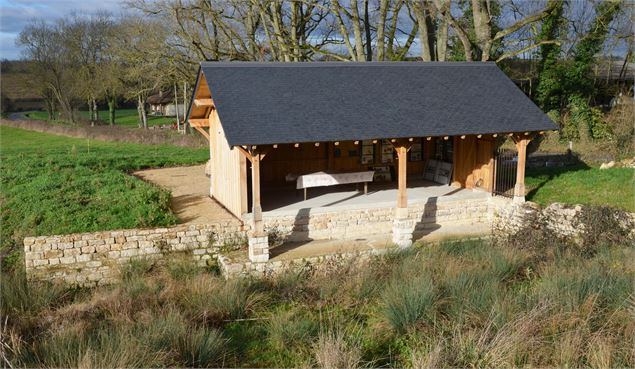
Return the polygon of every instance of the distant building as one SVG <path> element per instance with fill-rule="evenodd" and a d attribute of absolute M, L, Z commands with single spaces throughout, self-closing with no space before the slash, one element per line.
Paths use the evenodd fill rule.
<path fill-rule="evenodd" d="M 157 94 L 148 97 L 147 101 L 150 106 L 150 114 L 154 115 L 163 116 L 176 116 L 177 108 L 179 116 L 183 116 L 185 110 L 183 104 L 178 104 L 175 108 L 174 99 L 174 94 L 171 92 L 165 92 L 161 91 Z"/>

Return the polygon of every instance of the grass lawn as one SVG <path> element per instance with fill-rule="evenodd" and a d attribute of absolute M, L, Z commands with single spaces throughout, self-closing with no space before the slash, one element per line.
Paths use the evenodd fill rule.
<path fill-rule="evenodd" d="M 543 205 L 547 205 L 554 202 L 574 204 L 607 205 L 635 212 L 635 186 L 634 182 L 635 168 L 613 168 L 601 171 L 598 167 L 576 166 L 578 167 L 528 169 L 526 175 L 527 199 Z"/>
<path fill-rule="evenodd" d="M 115 112 L 115 124 L 123 126 L 138 126 L 138 114 L 136 109 L 117 109 Z M 175 117 L 170 117 L 154 116 L 148 115 L 148 123 L 150 126 L 157 125 L 171 124 L 175 122 Z M 46 111 L 34 111 L 26 113 L 26 116 L 35 120 L 47 120 L 48 116 Z M 107 123 L 109 114 L 109 110 L 99 110 L 99 119 Z M 83 119 L 89 119 L 88 111 L 78 111 Z"/>
<path fill-rule="evenodd" d="M 0 126 L 0 199 L 2 203 L 2 221 L 0 254 L 13 253 L 14 258 L 24 236 L 57 234 L 125 228 L 166 225 L 175 223 L 176 219 L 169 207 L 169 193 L 127 174 L 131 171 L 144 168 L 204 163 L 208 157 L 208 149 L 196 149 L 168 146 L 113 143 L 82 139 L 71 138 Z"/>
<path fill-rule="evenodd" d="M 2 315 L 7 317 L 5 355 L 11 367 L 98 367 L 102 368 L 181 367 L 304 367 L 339 368 L 374 367 L 438 368 L 581 367 L 605 368 L 634 366 L 635 323 L 633 313 L 634 249 L 626 244 L 597 245 L 591 253 L 582 253 L 544 237 L 514 244 L 468 241 L 430 245 L 370 260 L 370 265 L 333 268 L 329 274 L 294 273 L 263 279 L 233 279 L 228 281 L 210 271 L 194 267 L 190 259 L 170 258 L 164 266 L 138 260 L 125 267 L 121 284 L 82 291 L 44 284 L 27 284 L 18 274 L 6 277 L 2 291 Z"/>

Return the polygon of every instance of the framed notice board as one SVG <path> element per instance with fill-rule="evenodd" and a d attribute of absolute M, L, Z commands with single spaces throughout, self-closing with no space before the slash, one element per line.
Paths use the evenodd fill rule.
<path fill-rule="evenodd" d="M 393 151 L 394 150 L 393 146 L 390 142 L 389 140 L 385 139 L 381 141 L 381 163 L 384 164 L 388 164 L 393 163 L 394 156 Z"/>
<path fill-rule="evenodd" d="M 374 145 L 372 141 L 373 140 L 364 140 L 363 142 L 362 140 L 361 151 L 361 164 L 365 165 L 368 164 L 373 164 L 374 162 Z"/>
<path fill-rule="evenodd" d="M 422 142 L 416 142 L 414 143 L 413 143 L 410 149 L 410 161 L 421 161 L 423 158 Z"/>

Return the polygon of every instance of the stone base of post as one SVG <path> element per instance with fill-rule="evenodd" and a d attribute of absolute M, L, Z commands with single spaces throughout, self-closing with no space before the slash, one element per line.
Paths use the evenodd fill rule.
<path fill-rule="evenodd" d="M 515 186 L 514 190 L 514 194 L 513 201 L 521 203 L 525 202 L 525 188 L 524 184 L 518 184 L 518 182 Z"/>
<path fill-rule="evenodd" d="M 248 254 L 250 262 L 265 262 L 269 260 L 269 252 L 268 235 L 251 235 L 248 239 Z"/>
<path fill-rule="evenodd" d="M 413 235 L 414 221 L 408 218 L 408 208 L 397 208 L 395 214 L 393 221 L 392 232 L 392 240 L 398 247 L 403 249 L 412 246 L 412 239 Z"/>

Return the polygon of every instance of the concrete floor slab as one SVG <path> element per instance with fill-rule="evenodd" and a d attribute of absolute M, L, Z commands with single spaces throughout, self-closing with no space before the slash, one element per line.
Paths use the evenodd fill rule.
<path fill-rule="evenodd" d="M 271 189 L 263 188 L 261 198 L 263 210 L 267 215 L 291 215 L 302 209 L 311 209 L 312 213 L 323 211 L 332 211 L 336 209 L 355 209 L 373 207 L 388 207 L 395 206 L 398 192 L 396 183 L 390 182 L 386 183 L 370 183 L 367 195 L 357 190 L 355 185 L 342 185 L 327 187 L 310 188 L 308 192 L 308 199 L 303 201 L 303 191 L 291 188 L 277 189 Z M 436 202 L 485 198 L 491 195 L 483 190 L 472 190 L 454 187 L 449 185 L 443 185 L 428 181 L 410 178 L 407 192 L 409 204 L 425 203 L 432 199 Z M 363 189 L 360 184 L 359 189 Z"/>

